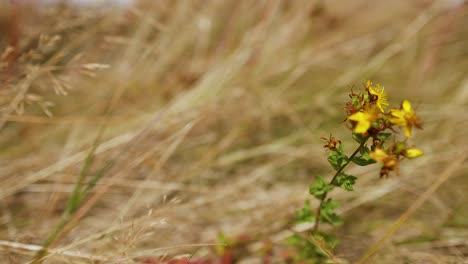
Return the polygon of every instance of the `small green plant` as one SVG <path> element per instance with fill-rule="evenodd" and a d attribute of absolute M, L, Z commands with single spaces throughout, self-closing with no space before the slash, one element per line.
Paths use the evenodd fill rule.
<path fill-rule="evenodd" d="M 399 107 L 386 111 L 388 105 L 387 96 L 383 88 L 378 84 L 374 87 L 371 81 L 367 81 L 364 88 L 359 94 L 351 90 L 350 99 L 345 106 L 346 117 L 345 122 L 352 131 L 352 137 L 359 145 L 352 154 L 348 156 L 344 152 L 344 146 L 342 142 L 331 135 L 327 138 L 321 138 L 327 143 L 323 146 L 328 150 L 328 161 L 336 172 L 329 182 L 321 176 L 317 176 L 315 182 L 309 186 L 309 193 L 320 202 L 316 210 L 312 210 L 310 200 L 306 201 L 304 207 L 296 212 L 296 219 L 297 223 L 309 222 L 314 224 L 311 232 L 306 235 L 296 234 L 288 239 L 289 244 L 298 250 L 297 261 L 309 261 L 313 263 L 323 263 L 334 257 L 330 253 L 335 246 L 338 240 L 331 234 L 319 231 L 320 224 L 326 224 L 337 226 L 343 223 L 343 219 L 335 211 L 340 205 L 332 199 L 327 196 L 336 186 L 346 191 L 353 191 L 357 176 L 346 174 L 344 170 L 351 162 L 361 166 L 366 166 L 377 162 L 381 164 L 380 171 L 380 177 L 386 177 L 392 172 L 398 173 L 398 165 L 402 160 L 415 158 L 422 155 L 424 151 L 408 145 L 407 138 L 411 137 L 413 127 L 421 128 L 421 122 L 408 100 L 404 100 Z M 397 140 L 398 128 L 403 128 L 405 139 Z"/>
<path fill-rule="evenodd" d="M 39 264 L 43 262 L 47 256 L 49 247 L 57 240 L 64 231 L 65 228 L 72 218 L 74 213 L 78 211 L 80 207 L 101 178 L 108 172 L 113 165 L 113 162 L 109 161 L 93 175 L 88 177 L 90 173 L 90 168 L 95 161 L 95 152 L 99 144 L 100 137 L 103 130 L 101 129 L 92 146 L 87 156 L 78 179 L 70 196 L 64 211 L 58 223 L 42 245 L 42 249 L 35 254 L 31 262 L 35 264 Z M 87 177 L 91 179 L 86 182 Z"/>

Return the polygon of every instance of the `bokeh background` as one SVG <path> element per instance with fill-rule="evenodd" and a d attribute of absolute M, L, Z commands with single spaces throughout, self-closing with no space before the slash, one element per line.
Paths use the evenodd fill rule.
<path fill-rule="evenodd" d="M 401 164 L 400 173 L 387 179 L 379 179 L 378 166 L 350 167 L 349 172 L 359 176 L 355 192 L 334 191 L 331 195 L 340 202 L 345 224 L 333 230 L 341 240 L 334 252 L 337 263 L 355 263 L 395 225 L 403 214 L 409 215 L 367 263 L 468 263 L 468 178 L 466 161 L 468 137 L 468 5 L 463 1 L 369 1 L 248 1 L 151 1 L 147 0 L 118 5 L 110 2 L 94 5 L 29 1 L 1 1 L 0 8 L 0 258 L 5 263 L 27 263 L 58 223 L 89 152 L 95 147 L 95 159 L 89 170 L 89 177 L 102 170 L 103 175 L 65 233 L 54 244 L 46 263 L 153 263 L 187 254 L 196 259 L 219 261 L 214 244 L 220 244 L 220 234 L 237 243 L 234 256 L 239 263 L 262 263 L 265 244 L 271 245 L 273 262 L 282 264 L 289 251 L 284 239 L 294 232 L 303 232 L 311 227 L 290 224 L 295 212 L 309 196 L 307 192 L 316 175 L 332 177 L 320 137 L 337 136 L 351 152 L 355 145 L 345 124 L 343 107 L 351 87 L 359 90 L 367 79 L 384 86 L 392 105 L 397 106 L 404 99 L 409 99 L 424 122 L 424 129 L 416 132 L 410 142 L 426 151 L 424 157 Z"/>

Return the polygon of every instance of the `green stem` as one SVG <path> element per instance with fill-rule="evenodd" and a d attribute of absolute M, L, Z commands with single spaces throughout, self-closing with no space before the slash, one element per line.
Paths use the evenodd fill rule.
<path fill-rule="evenodd" d="M 366 142 L 368 140 L 368 136 L 367 138 L 363 139 L 359 146 L 352 154 L 348 159 L 348 161 L 343 165 L 339 168 L 329 183 L 331 186 L 338 176 L 357 154 L 361 148 Z M 322 205 L 327 197 L 328 191 L 321 196 L 320 203 L 315 214 L 315 220 L 314 227 L 312 231 L 312 233 L 316 233 L 318 231 L 320 220 L 321 213 L 321 209 Z"/>
<path fill-rule="evenodd" d="M 37 264 L 41 264 L 48 253 L 48 249 L 57 239 L 62 232 L 64 228 L 70 220 L 72 216 L 77 210 L 83 201 L 85 197 L 89 190 L 84 187 L 84 183 L 85 179 L 88 175 L 89 170 L 93 162 L 94 162 L 96 150 L 99 144 L 99 142 L 104 130 L 104 126 L 101 126 L 90 150 L 87 156 L 84 164 L 77 181 L 71 194 L 66 207 L 59 222 L 55 227 L 51 234 L 47 238 L 42 245 L 42 249 L 33 256 L 32 263 Z M 96 184 L 93 181 L 92 184 Z"/>
<path fill-rule="evenodd" d="M 36 253 L 34 257 L 33 258 L 32 263 L 37 264 L 35 263 L 40 264 L 46 256 L 48 253 L 48 248 L 56 239 L 60 234 L 65 226 L 69 220 L 71 216 L 68 212 L 64 212 L 60 221 L 56 226 L 52 232 L 42 245 L 42 249 Z"/>

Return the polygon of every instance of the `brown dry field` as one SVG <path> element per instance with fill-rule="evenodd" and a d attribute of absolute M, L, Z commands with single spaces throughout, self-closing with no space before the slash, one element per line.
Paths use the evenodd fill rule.
<path fill-rule="evenodd" d="M 261 250 L 263 240 L 273 244 L 273 263 L 283 263 L 284 239 L 293 232 L 305 231 L 311 227 L 290 225 L 295 212 L 309 196 L 308 187 L 319 173 L 329 179 L 332 175 L 320 138 L 331 133 L 342 140 L 348 153 L 355 147 L 348 128 L 341 122 L 345 116 L 343 109 L 350 87 L 360 87 L 368 78 L 385 86 L 391 104 L 396 105 L 403 99 L 410 99 L 424 123 L 424 129 L 416 132 L 411 142 L 426 151 L 423 157 L 402 164 L 399 175 L 380 180 L 377 166 L 361 167 L 353 166 L 348 170 L 359 177 L 353 193 L 336 189 L 331 194 L 340 204 L 345 223 L 334 230 L 341 242 L 334 251 L 336 263 L 355 263 L 381 239 L 380 247 L 366 263 L 468 263 L 468 73 L 468 5 L 460 1 L 373 1 L 369 0 L 347 1 L 208 1 L 141 1 L 136 5 L 121 9 L 70 8 L 64 5 L 41 8 L 30 5 L 12 7 L 4 0 L 0 5 L 0 218 L 0 263 L 28 263 L 57 225 L 84 166 L 90 164 L 86 181 L 102 170 L 102 177 L 67 223 L 64 231 L 54 242 L 45 263 L 157 263 L 157 259 L 191 256 L 195 259 L 217 259 L 213 248 L 221 232 L 230 238 L 247 238 L 236 250 L 236 263 L 262 263 Z M 89 163 L 86 156 L 94 149 L 94 161 Z"/>

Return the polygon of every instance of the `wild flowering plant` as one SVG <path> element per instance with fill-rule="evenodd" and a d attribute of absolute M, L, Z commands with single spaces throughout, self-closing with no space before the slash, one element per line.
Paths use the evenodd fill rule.
<path fill-rule="evenodd" d="M 365 166 L 378 162 L 380 166 L 380 177 L 387 177 L 392 172 L 398 175 L 398 167 L 401 161 L 416 158 L 423 155 L 423 151 L 411 145 L 407 141 L 412 135 L 413 128 L 421 128 L 421 121 L 414 111 L 412 105 L 408 100 L 404 100 L 398 108 L 387 109 L 389 105 L 384 88 L 378 84 L 374 86 L 371 81 L 367 81 L 361 92 L 356 93 L 351 89 L 350 100 L 345 106 L 346 117 L 345 122 L 352 132 L 352 138 L 359 144 L 355 151 L 349 156 L 344 153 L 343 142 L 330 135 L 328 138 L 322 138 L 325 142 L 324 148 L 328 149 L 328 161 L 336 172 L 329 182 L 322 177 L 317 175 L 316 181 L 310 185 L 309 191 L 312 196 L 320 202 L 316 210 L 312 210 L 310 200 L 306 201 L 304 207 L 296 212 L 297 223 L 309 222 L 314 224 L 311 233 L 307 235 L 297 234 L 289 238 L 289 243 L 298 250 L 297 255 L 298 260 L 313 260 L 313 263 L 324 261 L 332 256 L 331 252 L 337 241 L 332 234 L 319 231 L 320 224 L 329 224 L 333 226 L 342 224 L 343 220 L 335 211 L 340 206 L 327 195 L 331 190 L 338 187 L 346 191 L 353 191 L 357 177 L 349 174 L 344 171 L 347 165 L 354 163 L 360 166 Z M 403 140 L 398 139 L 397 135 L 402 128 L 405 136 Z"/>

